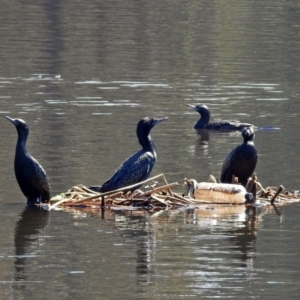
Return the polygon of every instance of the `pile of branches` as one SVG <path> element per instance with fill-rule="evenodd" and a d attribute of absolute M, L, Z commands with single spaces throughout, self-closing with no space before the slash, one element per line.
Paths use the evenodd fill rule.
<path fill-rule="evenodd" d="M 300 202 L 300 191 L 296 191 L 288 192 L 290 191 L 285 191 L 283 186 L 279 186 L 279 188 L 273 187 L 267 187 L 266 189 L 262 189 L 258 191 L 256 195 L 257 199 L 263 200 L 267 199 L 268 201 L 269 199 L 271 204 L 275 203 L 280 205 L 293 203 L 298 202 Z"/>
<path fill-rule="evenodd" d="M 144 209 L 154 211 L 164 209 L 174 209 L 196 203 L 194 198 L 184 197 L 180 194 L 172 191 L 172 188 L 178 186 L 178 182 L 168 184 L 163 174 L 160 174 L 137 184 L 129 186 L 116 190 L 104 193 L 100 193 L 93 191 L 81 184 L 73 187 L 67 192 L 54 197 L 50 201 L 50 209 L 60 206 L 75 207 L 80 207 L 103 208 L 107 207 L 112 210 L 133 210 Z M 130 192 L 134 187 L 144 185 L 145 191 L 137 190 Z M 164 180 L 163 185 L 159 185 L 159 181 L 160 179 Z"/>
<path fill-rule="evenodd" d="M 182 207 L 187 207 L 191 205 L 218 205 L 204 200 L 194 199 L 189 191 L 186 196 L 180 193 L 176 193 L 171 189 L 178 186 L 177 182 L 169 184 L 162 173 L 137 184 L 129 186 L 112 191 L 103 193 L 99 193 L 91 190 L 87 187 L 81 184 L 75 186 L 65 193 L 53 197 L 50 201 L 50 210 L 58 207 L 89 208 L 108 208 L 111 210 L 147 210 L 151 211 L 175 209 Z M 260 200 L 267 205 L 269 204 L 274 205 L 275 203 L 279 205 L 287 204 L 296 202 L 300 202 L 300 191 L 289 192 L 284 190 L 283 185 L 278 188 L 274 187 L 263 188 L 257 180 L 256 174 L 252 178 L 251 192 L 255 195 L 256 200 Z M 134 190 L 143 184 L 144 190 Z M 186 188 L 188 189 L 187 180 L 186 178 L 185 183 Z M 211 178 L 208 181 L 214 182 Z"/>

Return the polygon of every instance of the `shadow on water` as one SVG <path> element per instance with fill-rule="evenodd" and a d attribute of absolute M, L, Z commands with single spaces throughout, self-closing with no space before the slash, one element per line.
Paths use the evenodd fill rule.
<path fill-rule="evenodd" d="M 49 211 L 39 209 L 39 208 L 30 207 L 26 207 L 20 215 L 18 220 L 16 223 L 14 240 L 15 246 L 15 281 L 22 281 L 26 280 L 26 276 L 27 272 L 26 268 L 28 260 L 32 257 L 36 257 L 40 247 L 44 242 L 42 235 L 44 229 L 48 223 L 49 219 Z"/>

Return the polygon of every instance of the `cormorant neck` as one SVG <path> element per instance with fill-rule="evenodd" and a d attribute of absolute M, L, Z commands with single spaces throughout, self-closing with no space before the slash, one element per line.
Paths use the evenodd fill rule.
<path fill-rule="evenodd" d="M 254 144 L 254 142 L 252 138 L 251 140 L 248 140 L 244 142 L 247 144 L 255 145 Z"/>
<path fill-rule="evenodd" d="M 202 128 L 209 123 L 210 117 L 210 112 L 208 111 L 202 111 L 204 112 L 200 112 L 200 119 L 198 121 L 195 125 L 195 129 L 198 128 Z"/>
<path fill-rule="evenodd" d="M 253 139 L 244 139 L 244 144 L 250 145 L 248 144 L 253 145 L 254 145 L 254 143 Z"/>
<path fill-rule="evenodd" d="M 28 132 L 22 132 L 18 131 L 18 136 L 16 148 L 17 152 L 22 151 L 24 153 L 26 153 L 27 152 L 26 147 L 26 143 L 28 136 Z"/>
<path fill-rule="evenodd" d="M 150 135 L 150 134 L 146 136 L 142 136 L 138 137 L 139 142 L 143 149 L 143 150 L 153 152 L 154 154 L 155 150 L 155 147 Z"/>

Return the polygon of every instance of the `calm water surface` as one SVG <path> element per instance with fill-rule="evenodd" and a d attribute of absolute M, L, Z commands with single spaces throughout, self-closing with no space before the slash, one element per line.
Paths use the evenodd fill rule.
<path fill-rule="evenodd" d="M 257 172 L 263 186 L 285 186 L 288 190 L 299 189 L 299 96 L 300 92 L 299 33 L 300 5 L 294 1 L 263 1 L 83 1 L 39 1 L 35 3 L 4 1 L 1 9 L 0 82 L 0 133 L 1 137 L 0 208 L 1 227 L 0 236 L 0 299 L 194 299 L 300 299 L 299 275 L 300 206 L 296 204 L 280 208 L 280 216 L 271 208 L 246 211 L 244 207 L 188 210 L 156 213 L 117 213 L 93 211 L 58 211 L 44 212 L 28 211 L 14 176 L 13 163 L 17 134 L 11 123 L 4 119 L 6 115 L 26 119 L 30 129 L 28 148 L 50 175 L 53 195 L 64 192 L 77 183 L 100 184 L 108 178 L 123 160 L 139 148 L 135 132 L 137 122 L 144 116 L 169 117 L 169 121 L 158 125 L 152 133 L 159 157 L 152 175 L 164 173 L 169 182 L 180 182 L 179 191 L 185 177 L 206 180 L 210 174 L 218 176 L 225 157 L 232 148 L 242 142 L 238 134 L 199 134 L 192 129 L 199 116 L 186 105 L 204 103 L 211 109 L 212 118 L 238 119 L 261 127 L 272 126 L 276 130 L 261 130 L 256 133 L 255 143 L 259 153 Z"/>

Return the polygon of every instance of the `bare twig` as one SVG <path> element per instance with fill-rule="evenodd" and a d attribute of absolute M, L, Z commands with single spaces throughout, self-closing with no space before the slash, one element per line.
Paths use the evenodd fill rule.
<path fill-rule="evenodd" d="M 52 205 L 49 206 L 49 211 L 57 207 L 63 203 L 71 200 L 69 199 L 71 198 L 66 198 L 64 199 L 63 199 L 57 202 Z"/>
<path fill-rule="evenodd" d="M 171 196 L 173 196 L 173 194 L 171 188 L 167 188 L 168 191 Z M 165 182 L 166 184 L 167 186 L 168 184 L 168 183 L 164 175 L 165 174 L 162 174 Z"/>
<path fill-rule="evenodd" d="M 151 197 L 152 199 L 166 206 L 167 208 L 169 206 L 166 202 L 156 196 L 152 194 Z"/>
<path fill-rule="evenodd" d="M 275 200 L 277 197 L 281 192 L 284 188 L 282 185 L 280 185 L 277 191 L 270 201 L 271 204 L 274 204 Z"/>
<path fill-rule="evenodd" d="M 125 191 L 130 190 L 134 188 L 142 185 L 146 183 L 154 180 L 160 177 L 164 177 L 163 173 L 158 175 L 153 177 L 138 183 L 134 184 L 133 185 L 124 187 L 116 190 L 103 193 L 99 193 L 100 196 L 105 195 L 105 196 L 108 195 L 112 194 L 116 192 Z"/>
<path fill-rule="evenodd" d="M 178 186 L 178 183 L 176 182 L 174 183 L 172 183 L 167 185 L 152 189 L 152 190 L 145 192 L 141 194 L 139 194 L 139 197 L 148 196 L 155 193 L 161 192 L 161 191 L 169 189 L 173 187 Z"/>
<path fill-rule="evenodd" d="M 183 197 L 176 193 L 173 193 L 173 196 L 179 200 L 180 200 L 187 203 L 192 203 L 194 199 L 190 199 Z"/>

